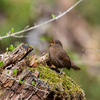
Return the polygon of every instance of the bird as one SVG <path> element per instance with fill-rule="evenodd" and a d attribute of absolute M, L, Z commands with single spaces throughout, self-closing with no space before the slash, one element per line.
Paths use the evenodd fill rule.
<path fill-rule="evenodd" d="M 54 39 L 56 40 L 52 40 L 52 43 L 50 44 L 49 51 L 49 61 L 57 68 L 62 68 L 62 70 L 60 72 L 61 74 L 63 69 L 63 68 L 67 68 L 69 71 L 71 67 L 73 69 L 76 71 L 77 70 L 82 70 L 72 62 L 70 58 L 66 52 L 63 48 L 63 47 L 62 43 L 58 40 Z"/>

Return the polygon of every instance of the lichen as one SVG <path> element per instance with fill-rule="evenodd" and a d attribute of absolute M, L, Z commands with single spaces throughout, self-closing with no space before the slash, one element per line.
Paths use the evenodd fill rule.
<path fill-rule="evenodd" d="M 34 49 L 33 46 L 30 46 L 32 45 L 21 43 L 28 47 Z"/>
<path fill-rule="evenodd" d="M 36 68 L 34 68 L 30 69 L 34 72 L 36 70 L 40 71 L 39 72 L 39 79 L 44 80 L 42 81 L 47 81 L 50 89 L 52 92 L 53 90 L 55 94 L 59 94 L 60 97 L 68 98 L 72 98 L 77 96 L 77 98 L 81 98 L 81 100 L 85 100 L 85 95 L 83 91 L 78 84 L 74 82 L 71 78 L 66 75 L 61 75 L 58 73 L 52 70 L 45 64 L 46 65 L 38 64 Z"/>

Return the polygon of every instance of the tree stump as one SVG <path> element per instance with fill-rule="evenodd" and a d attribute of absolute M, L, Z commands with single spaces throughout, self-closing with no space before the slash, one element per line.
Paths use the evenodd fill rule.
<path fill-rule="evenodd" d="M 21 44 L 11 52 L 2 54 L 2 56 L 0 60 L 0 62 L 3 62 L 3 64 L 0 68 L 0 100 L 85 100 L 85 95 L 83 91 L 78 84 L 75 83 L 71 78 L 66 75 L 63 74 L 61 75 L 58 73 L 49 68 L 49 67 L 46 62 L 48 61 L 49 57 L 48 58 L 48 53 L 43 55 L 39 56 L 32 54 L 33 55 L 28 55 L 33 49 L 33 47 L 32 47 L 27 44 Z"/>

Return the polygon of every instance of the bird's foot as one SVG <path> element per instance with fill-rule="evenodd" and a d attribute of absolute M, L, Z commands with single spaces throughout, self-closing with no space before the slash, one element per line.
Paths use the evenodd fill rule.
<path fill-rule="evenodd" d="M 60 70 L 60 74 L 62 74 L 63 68 Z"/>

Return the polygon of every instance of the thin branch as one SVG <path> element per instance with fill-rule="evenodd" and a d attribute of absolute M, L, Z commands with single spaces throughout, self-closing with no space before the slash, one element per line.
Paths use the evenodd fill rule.
<path fill-rule="evenodd" d="M 22 30 L 18 32 L 13 33 L 13 34 L 14 35 L 10 34 L 6 36 L 0 37 L 0 41 L 1 40 L 4 38 L 10 37 L 14 37 L 16 35 L 29 31 L 39 27 L 46 24 L 51 22 L 60 18 L 66 14 L 74 8 L 81 2 L 84 0 L 80 0 L 77 2 L 67 10 L 61 14 L 56 17 L 49 20 L 45 22 L 38 25 L 36 25 L 32 27 Z"/>
<path fill-rule="evenodd" d="M 38 88 L 26 82 L 24 84 L 28 86 L 30 86 L 34 88 L 39 91 L 44 92 L 49 94 L 49 91 L 46 91 Z M 7 74 L 4 74 L 3 72 L 3 77 L 7 77 L 6 78 L 14 80 L 19 83 L 19 79 L 18 81 L 16 78 L 14 78 L 11 76 Z M 2 76 L 1 74 L 0 76 Z"/>
<path fill-rule="evenodd" d="M 4 55 L 2 54 L 0 54 L 1 59 L 2 59 Z"/>
<path fill-rule="evenodd" d="M 15 36 L 17 35 L 13 36 L 13 37 L 18 38 L 28 37 L 32 37 L 30 36 L 22 36 L 24 35 L 20 36 Z"/>

